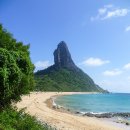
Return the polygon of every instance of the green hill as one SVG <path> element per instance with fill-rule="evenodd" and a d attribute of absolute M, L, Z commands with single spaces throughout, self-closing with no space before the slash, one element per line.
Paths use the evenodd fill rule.
<path fill-rule="evenodd" d="M 54 52 L 54 58 L 55 64 L 52 66 L 44 70 L 39 71 L 35 73 L 36 88 L 37 90 L 48 91 L 69 91 L 94 92 L 105 92 L 104 90 L 94 83 L 94 81 L 85 73 L 75 65 L 72 59 L 66 44 L 63 42 L 61 42 L 58 46 L 58 47 Z"/>
<path fill-rule="evenodd" d="M 87 92 L 95 91 L 93 92 L 98 91 L 103 92 L 104 90 L 96 85 L 92 79 L 87 75 L 83 72 L 81 70 L 78 72 L 64 68 L 60 68 L 62 69 L 54 70 L 51 72 L 47 74 L 43 75 L 42 75 L 40 71 L 36 73 L 35 77 L 36 81 L 36 86 L 37 90 L 48 91 L 89 91 Z"/>

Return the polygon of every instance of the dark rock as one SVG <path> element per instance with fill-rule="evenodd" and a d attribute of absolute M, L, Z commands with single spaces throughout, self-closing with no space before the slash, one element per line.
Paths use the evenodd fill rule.
<path fill-rule="evenodd" d="M 124 117 L 130 117 L 130 113 L 114 113 L 113 116 L 117 116 Z"/>
<path fill-rule="evenodd" d="M 82 116 L 94 117 L 101 118 L 106 118 L 119 117 L 126 117 L 124 118 L 129 117 L 130 117 L 130 113 L 108 113 L 96 114 L 90 113 L 86 113 Z"/>
<path fill-rule="evenodd" d="M 95 115 L 91 113 L 86 113 L 82 116 L 94 117 Z"/>
<path fill-rule="evenodd" d="M 110 113 L 97 114 L 87 113 L 85 113 L 84 116 L 92 117 L 103 118 L 111 118 L 112 116 L 112 114 Z"/>
<path fill-rule="evenodd" d="M 57 49 L 55 50 L 53 54 L 54 54 L 54 59 L 55 67 L 58 68 L 56 67 L 60 68 L 64 67 L 63 68 L 75 69 L 73 68 L 77 69 L 77 67 L 74 63 L 71 57 L 71 55 L 65 42 L 63 41 L 61 41 L 58 45 Z"/>
<path fill-rule="evenodd" d="M 67 109 L 67 111 L 70 111 L 70 109 Z"/>
<path fill-rule="evenodd" d="M 75 114 L 79 114 L 81 113 L 77 111 L 76 113 L 75 111 Z"/>
<path fill-rule="evenodd" d="M 130 125 L 127 121 L 126 124 L 126 125 Z"/>
<path fill-rule="evenodd" d="M 98 115 L 97 113 L 96 117 L 99 118 L 111 118 L 112 116 L 112 114 L 108 113 L 103 113 L 105 114 L 100 114 Z"/>

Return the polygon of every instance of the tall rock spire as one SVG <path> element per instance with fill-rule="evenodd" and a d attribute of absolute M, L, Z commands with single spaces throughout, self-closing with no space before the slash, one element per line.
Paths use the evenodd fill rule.
<path fill-rule="evenodd" d="M 37 80 L 37 86 L 38 90 L 51 91 L 80 91 L 105 92 L 104 90 L 94 83 L 94 81 L 86 74 L 79 68 L 76 66 L 71 57 L 71 55 L 65 42 L 63 41 L 61 41 L 58 45 L 56 50 L 54 52 L 54 65 L 51 66 L 46 69 L 42 70 L 39 71 L 35 73 L 35 76 Z"/>
<path fill-rule="evenodd" d="M 63 41 L 61 41 L 58 45 L 57 49 L 54 51 L 54 59 L 55 65 L 56 67 L 60 67 L 75 68 L 76 67 L 71 57 L 71 55 L 65 42 Z"/>

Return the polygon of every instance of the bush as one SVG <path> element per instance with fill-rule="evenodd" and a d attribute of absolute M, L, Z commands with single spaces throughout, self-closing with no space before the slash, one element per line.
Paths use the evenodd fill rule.
<path fill-rule="evenodd" d="M 24 94 L 29 93 L 30 90 L 33 90 L 34 82 L 34 75 L 33 77 L 34 66 L 31 61 L 30 59 L 29 50 L 29 45 L 23 45 L 23 43 L 22 42 L 18 42 L 14 39 L 10 33 L 9 33 L 4 29 L 3 28 L 1 24 L 0 26 L 0 108 L 2 108 L 2 109 L 6 106 L 10 105 L 12 101 L 19 101 L 20 99 L 20 95 Z"/>
<path fill-rule="evenodd" d="M 41 123 L 36 120 L 35 117 L 33 117 L 25 113 L 24 112 L 23 110 L 17 111 L 16 108 L 7 108 L 3 110 L 0 114 L 0 130 L 48 130 L 48 128 L 43 125 L 41 125 Z"/>

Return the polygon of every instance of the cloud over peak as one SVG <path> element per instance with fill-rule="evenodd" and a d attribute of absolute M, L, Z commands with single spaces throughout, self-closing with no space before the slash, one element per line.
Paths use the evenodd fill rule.
<path fill-rule="evenodd" d="M 103 60 L 99 58 L 95 58 L 91 57 L 87 59 L 81 63 L 82 65 L 89 66 L 101 66 L 105 64 L 110 63 L 110 61 L 108 60 Z"/>
<path fill-rule="evenodd" d="M 107 70 L 103 72 L 103 75 L 108 76 L 115 76 L 119 75 L 123 73 L 124 72 L 118 69 L 113 69 L 115 70 Z"/>

